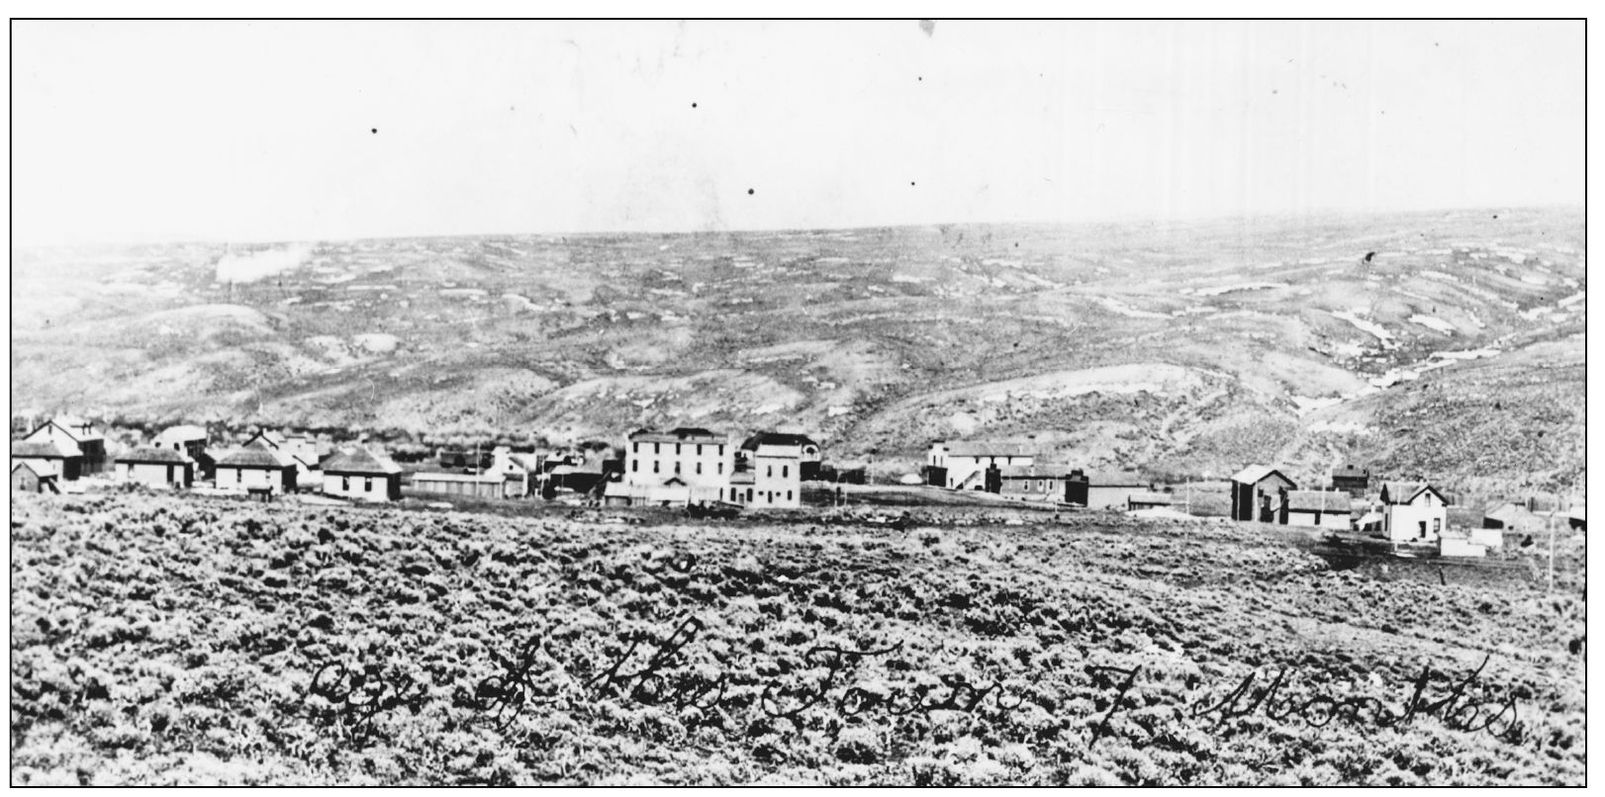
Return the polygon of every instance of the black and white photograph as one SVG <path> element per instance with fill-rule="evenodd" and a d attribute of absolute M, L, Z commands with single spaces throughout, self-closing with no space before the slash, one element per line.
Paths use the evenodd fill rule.
<path fill-rule="evenodd" d="M 56 18 L 9 18 L 10 785 L 15 786 L 828 786 L 1586 786 L 1586 19 L 1582 18 L 479 18 Z"/>

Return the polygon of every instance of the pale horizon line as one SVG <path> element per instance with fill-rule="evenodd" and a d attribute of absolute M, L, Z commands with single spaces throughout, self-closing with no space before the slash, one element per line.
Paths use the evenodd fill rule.
<path fill-rule="evenodd" d="M 808 227 L 740 227 L 716 229 L 613 229 L 546 231 L 485 231 L 261 239 L 245 239 L 197 237 L 139 240 L 92 241 L 75 243 L 16 244 L 11 247 L 12 252 L 156 246 L 208 245 L 213 246 L 278 246 L 306 244 L 404 240 L 503 237 L 681 236 L 863 231 L 951 227 L 1035 227 L 1040 228 L 1176 226 L 1207 224 L 1292 222 L 1314 218 L 1352 218 L 1386 216 L 1412 216 L 1494 210 L 1509 211 L 1569 211 L 1586 213 L 1586 202 L 1553 202 L 1510 205 L 1476 204 L 1403 209 L 1324 208 L 1256 213 L 1165 217 L 1136 215 L 1097 217 L 1074 219 L 933 221 Z"/>

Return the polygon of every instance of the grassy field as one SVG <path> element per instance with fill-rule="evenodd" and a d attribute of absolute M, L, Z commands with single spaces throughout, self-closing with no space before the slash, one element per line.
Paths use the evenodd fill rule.
<path fill-rule="evenodd" d="M 1557 591 L 1545 593 L 1535 553 L 1518 550 L 1488 564 L 1451 566 L 1324 551 L 1316 537 L 1282 528 L 1201 521 L 1144 524 L 1115 516 L 1049 516 L 984 507 L 919 509 L 902 529 L 879 522 L 874 511 L 697 524 L 654 512 L 609 524 L 607 512 L 517 517 L 388 508 L 329 508 L 140 494 L 14 497 L 12 517 L 12 782 L 16 784 L 335 783 L 406 784 L 1582 784 L 1584 770 L 1582 545 L 1563 539 Z"/>

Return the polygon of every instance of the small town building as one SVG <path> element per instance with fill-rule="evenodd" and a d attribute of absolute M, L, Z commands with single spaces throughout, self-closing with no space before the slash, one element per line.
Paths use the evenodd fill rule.
<path fill-rule="evenodd" d="M 1528 510 L 1525 502 L 1496 501 L 1485 508 L 1483 524 L 1484 528 L 1526 532 L 1530 533 L 1543 530 L 1546 522 L 1545 518 Z"/>
<path fill-rule="evenodd" d="M 986 490 L 985 471 L 988 467 L 1028 466 L 1035 463 L 1037 456 L 1034 447 L 1026 444 L 1009 442 L 968 441 L 950 442 L 937 441 L 928 450 L 925 471 L 927 482 L 952 489 Z"/>
<path fill-rule="evenodd" d="M 28 462 L 16 462 L 11 469 L 11 492 L 59 493 L 58 475 L 53 473 L 39 473 Z"/>
<path fill-rule="evenodd" d="M 200 479 L 214 478 L 215 474 L 215 460 L 207 451 L 209 443 L 209 434 L 205 428 L 195 425 L 178 425 L 166 429 L 157 435 L 153 442 L 154 446 L 182 453 L 195 463 L 195 478 Z M 124 457 L 119 460 L 126 461 Z"/>
<path fill-rule="evenodd" d="M 822 461 L 822 448 L 819 443 L 802 434 L 771 432 L 762 432 L 751 435 L 738 450 L 752 456 L 763 446 L 797 451 L 801 481 L 812 481 L 819 480 Z"/>
<path fill-rule="evenodd" d="M 416 492 L 439 495 L 458 496 L 492 499 L 500 499 L 505 497 L 506 481 L 502 475 L 497 473 L 473 474 L 433 472 L 418 472 L 411 475 L 411 489 Z"/>
<path fill-rule="evenodd" d="M 1095 472 L 1086 475 L 1086 501 L 1084 505 L 1089 509 L 1129 509 L 1129 501 L 1133 495 L 1150 492 L 1153 485 L 1138 474 L 1129 472 Z"/>
<path fill-rule="evenodd" d="M 1351 464 L 1346 466 L 1334 469 L 1331 474 L 1332 489 L 1347 492 L 1352 498 L 1363 498 L 1369 490 L 1369 469 L 1360 468 Z"/>
<path fill-rule="evenodd" d="M 118 456 L 114 472 L 122 481 L 160 488 L 187 488 L 192 486 L 195 477 L 196 463 L 184 451 L 153 445 L 138 447 Z"/>
<path fill-rule="evenodd" d="M 53 443 L 58 451 L 72 452 L 77 461 L 61 474 L 63 480 L 68 481 L 105 472 L 107 466 L 106 451 L 103 435 L 93 423 L 79 419 L 63 416 L 44 423 L 23 437 L 23 441 L 34 443 Z"/>
<path fill-rule="evenodd" d="M 499 446 L 492 450 L 492 461 L 486 472 L 498 474 L 503 479 L 502 498 L 524 498 L 537 492 L 546 455 L 542 454 L 515 452 L 504 446 Z"/>
<path fill-rule="evenodd" d="M 304 435 L 288 436 L 276 431 L 262 430 L 255 434 L 243 444 L 242 448 L 256 448 L 272 451 L 287 459 L 296 469 L 299 479 L 315 484 L 315 472 L 318 468 L 319 456 L 318 446 L 312 438 Z"/>
<path fill-rule="evenodd" d="M 707 503 L 724 500 L 735 465 L 734 447 L 726 435 L 695 427 L 680 427 L 664 432 L 642 429 L 629 435 L 625 452 L 623 481 L 637 503 L 683 505 L 695 502 Z M 599 466 L 598 481 L 602 472 Z"/>
<path fill-rule="evenodd" d="M 216 457 L 214 483 L 216 488 L 222 490 L 260 493 L 268 495 L 296 492 L 298 484 L 298 471 L 295 463 L 288 455 L 262 447 L 238 448 L 224 453 Z"/>
<path fill-rule="evenodd" d="M 394 501 L 400 499 L 401 468 L 388 458 L 371 450 L 363 445 L 354 445 L 339 450 L 321 464 L 323 494 L 365 501 Z"/>
<path fill-rule="evenodd" d="M 1285 506 L 1282 499 L 1283 491 L 1293 491 L 1297 489 L 1297 484 L 1274 468 L 1260 465 L 1250 465 L 1232 476 L 1232 519 L 1240 521 L 1256 521 L 1270 523 L 1286 523 Z"/>
<path fill-rule="evenodd" d="M 33 472 L 41 476 L 52 476 L 62 481 L 76 481 L 83 473 L 83 456 L 75 443 L 46 435 L 38 438 L 30 435 L 30 439 L 11 441 L 11 465 L 27 464 Z"/>
<path fill-rule="evenodd" d="M 756 508 L 795 508 L 801 506 L 802 459 L 805 439 L 777 438 L 757 442 L 752 449 L 743 448 L 738 454 L 738 464 L 752 474 L 753 482 L 747 489 L 752 497 L 749 501 L 740 502 Z"/>
<path fill-rule="evenodd" d="M 1287 525 L 1341 529 L 1348 530 L 1352 528 L 1352 507 L 1350 494 L 1343 490 L 1288 490 L 1285 495 Z"/>
<path fill-rule="evenodd" d="M 1393 542 L 1435 542 L 1442 536 L 1447 526 L 1447 501 L 1441 493 L 1426 482 L 1385 481 L 1382 486 L 1380 494 L 1384 518 L 1383 532 Z"/>
<path fill-rule="evenodd" d="M 489 447 L 479 448 L 470 448 L 442 447 L 437 450 L 437 461 L 440 468 L 449 471 L 479 471 L 491 467 L 495 456 L 495 449 Z"/>
<path fill-rule="evenodd" d="M 998 485 L 998 494 L 1003 497 L 1021 500 L 1053 503 L 1063 501 L 1069 469 L 1066 465 L 1044 464 L 1025 466 L 1007 466 L 997 469 L 996 481 Z"/>
<path fill-rule="evenodd" d="M 544 495 L 549 498 L 554 497 L 558 490 L 586 495 L 595 494 L 609 479 L 610 472 L 607 460 L 598 452 L 587 455 L 579 455 L 570 460 L 571 464 L 558 464 L 547 473 L 542 488 Z"/>
<path fill-rule="evenodd" d="M 153 445 L 164 448 L 183 453 L 195 460 L 208 446 L 209 434 L 205 428 L 194 425 L 179 425 L 166 428 L 154 438 Z"/>

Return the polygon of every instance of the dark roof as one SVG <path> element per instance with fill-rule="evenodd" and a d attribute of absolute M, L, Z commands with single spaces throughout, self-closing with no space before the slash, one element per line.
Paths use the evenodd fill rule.
<path fill-rule="evenodd" d="M 789 433 L 769 432 L 760 432 L 749 437 L 741 446 L 741 450 L 755 451 L 759 445 L 788 446 L 807 446 L 811 445 L 818 448 L 819 444 L 805 435 Z"/>
<path fill-rule="evenodd" d="M 346 473 L 380 475 L 388 475 L 401 473 L 400 467 L 388 459 L 375 454 L 366 448 L 360 446 L 340 451 L 322 463 L 321 468 L 325 473 Z"/>
<path fill-rule="evenodd" d="M 1383 485 L 1379 495 L 1385 503 L 1396 504 L 1407 503 L 1423 491 L 1429 491 L 1436 495 L 1447 505 L 1447 499 L 1435 488 L 1425 482 L 1388 481 L 1383 483 Z"/>
<path fill-rule="evenodd" d="M 1350 494 L 1344 491 L 1292 490 L 1287 493 L 1287 508 L 1291 511 L 1324 511 L 1330 513 L 1351 513 Z"/>
<path fill-rule="evenodd" d="M 283 459 L 276 453 L 265 448 L 252 447 L 236 449 L 225 453 L 216 460 L 215 465 L 219 467 L 278 469 L 293 468 L 293 464 Z"/>
<path fill-rule="evenodd" d="M 121 462 L 140 463 L 175 464 L 188 464 L 192 461 L 185 455 L 180 452 L 167 448 L 152 446 L 141 446 L 119 455 L 117 459 Z"/>
<path fill-rule="evenodd" d="M 1272 467 L 1260 465 L 1249 465 L 1232 476 L 1230 480 L 1237 483 L 1256 484 L 1273 475 L 1277 476 L 1291 484 L 1297 485 L 1294 481 Z"/>
<path fill-rule="evenodd" d="M 65 458 L 82 456 L 80 451 L 66 448 L 56 441 L 38 441 L 12 440 L 11 445 L 11 457 L 51 458 Z"/>
<path fill-rule="evenodd" d="M 712 443 L 716 444 L 726 442 L 726 436 L 703 428 L 695 427 L 678 427 L 667 432 L 657 432 L 645 429 L 638 430 L 630 435 L 629 439 L 633 441 L 639 440 L 649 442 L 677 442 L 689 440 L 696 442 Z"/>
<path fill-rule="evenodd" d="M 1347 467 L 1337 468 L 1332 471 L 1332 478 L 1366 479 L 1369 475 L 1369 470 L 1360 468 L 1353 466 L 1345 466 Z"/>

